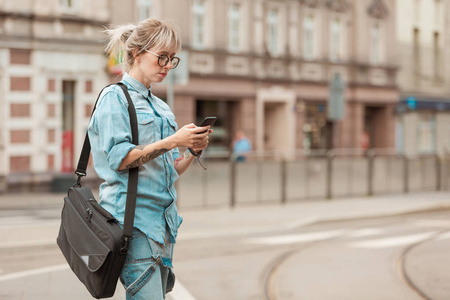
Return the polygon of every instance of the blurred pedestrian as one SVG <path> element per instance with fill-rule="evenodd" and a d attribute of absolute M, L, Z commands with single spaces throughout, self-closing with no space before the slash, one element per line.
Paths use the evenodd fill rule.
<path fill-rule="evenodd" d="M 361 147 L 363 151 L 363 152 L 367 154 L 368 149 L 369 151 L 370 143 L 370 136 L 368 132 L 366 131 L 364 131 L 361 137 Z"/>
<path fill-rule="evenodd" d="M 245 135 L 245 134 L 242 130 L 238 130 L 235 135 L 235 139 L 233 143 L 233 152 L 234 158 L 236 162 L 244 162 L 246 161 L 246 157 L 252 150 L 252 146 L 250 141 Z"/>
<path fill-rule="evenodd" d="M 100 178 L 104 180 L 100 187 L 100 205 L 107 210 L 123 225 L 124 219 L 128 178 L 127 169 L 139 167 L 139 172 L 133 237 L 121 275 L 121 280 L 126 290 L 126 299 L 144 300 L 160 300 L 165 298 L 165 294 L 173 288 L 175 278 L 172 269 L 173 248 L 182 219 L 177 213 L 175 182 L 178 178 L 191 164 L 197 153 L 207 148 L 210 133 L 209 126 L 199 127 L 193 124 L 188 124 L 179 129 L 170 107 L 151 92 L 151 83 L 162 82 L 170 70 L 175 68 L 181 61 L 175 56 L 181 47 L 180 33 L 176 26 L 156 19 L 148 19 L 136 25 L 125 25 L 106 30 L 109 38 L 106 50 L 114 54 L 123 53 L 122 66 L 125 72 L 122 81 L 127 87 L 136 110 L 139 135 L 139 146 L 132 144 L 131 132 L 127 100 L 121 88 L 115 84 L 105 88 L 101 95 L 88 129 L 95 169 Z M 180 156 L 178 146 L 190 148 Z"/>

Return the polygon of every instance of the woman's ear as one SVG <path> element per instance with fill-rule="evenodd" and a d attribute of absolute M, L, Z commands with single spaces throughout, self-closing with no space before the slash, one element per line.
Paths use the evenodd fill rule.
<path fill-rule="evenodd" d="M 132 52 L 133 56 L 134 57 L 136 61 L 140 62 L 140 55 L 138 51 L 137 50 L 133 50 Z"/>

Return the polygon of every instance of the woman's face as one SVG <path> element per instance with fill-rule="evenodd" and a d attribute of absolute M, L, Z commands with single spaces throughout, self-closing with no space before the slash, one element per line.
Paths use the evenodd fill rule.
<path fill-rule="evenodd" d="M 173 50 L 165 49 L 153 49 L 153 48 L 143 52 L 136 57 L 135 63 L 129 73 L 147 87 L 149 87 L 152 82 L 162 82 L 172 67 L 171 59 L 175 56 L 175 52 Z M 166 65 L 161 67 L 158 63 L 159 56 L 166 55 L 169 57 L 169 61 Z"/>

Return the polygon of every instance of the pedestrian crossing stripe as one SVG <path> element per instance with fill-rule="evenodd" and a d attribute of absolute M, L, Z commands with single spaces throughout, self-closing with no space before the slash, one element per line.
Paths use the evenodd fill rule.
<path fill-rule="evenodd" d="M 425 233 L 408 235 L 398 236 L 395 237 L 378 239 L 365 241 L 351 243 L 350 246 L 352 248 L 362 248 L 377 249 L 388 248 L 392 247 L 403 246 L 417 243 L 430 238 L 434 236 L 437 232 L 427 232 Z"/>

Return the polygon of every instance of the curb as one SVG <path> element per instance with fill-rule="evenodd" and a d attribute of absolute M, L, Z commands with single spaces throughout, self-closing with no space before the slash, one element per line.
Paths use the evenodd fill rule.
<path fill-rule="evenodd" d="M 357 216 L 339 217 L 330 217 L 320 218 L 308 225 L 314 224 L 345 221 L 351 221 L 356 220 L 354 221 L 365 219 L 372 219 L 390 217 L 396 217 L 404 215 L 409 215 L 423 213 L 450 210 L 450 203 L 440 203 L 436 205 L 429 205 L 428 207 L 407 209 L 402 211 L 402 210 L 394 212 L 381 213 L 377 213 Z"/>

